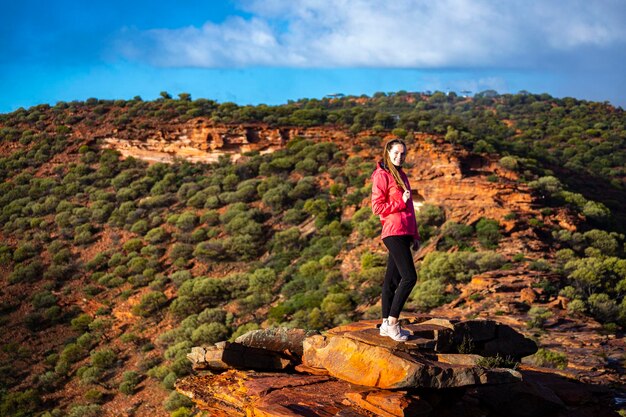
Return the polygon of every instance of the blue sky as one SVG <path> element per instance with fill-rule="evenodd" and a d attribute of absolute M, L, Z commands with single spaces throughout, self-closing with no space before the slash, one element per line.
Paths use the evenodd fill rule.
<path fill-rule="evenodd" d="M 609 102 L 626 108 L 626 2 L 622 0 L 398 0 L 392 1 L 370 0 L 183 0 L 176 2 L 110 0 L 106 2 L 24 0 L 3 4 L 0 25 L 0 113 L 43 103 L 99 98 L 128 99 L 138 95 L 145 99 L 155 99 L 162 90 L 174 95 L 185 91 L 195 98 L 201 97 L 244 104 L 278 104 L 304 97 L 320 97 L 333 93 L 370 95 L 378 91 L 470 91 L 474 93 L 488 89 L 514 93 L 521 90 Z"/>

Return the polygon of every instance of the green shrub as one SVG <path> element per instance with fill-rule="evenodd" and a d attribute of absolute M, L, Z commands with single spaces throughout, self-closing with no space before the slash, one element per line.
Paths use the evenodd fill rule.
<path fill-rule="evenodd" d="M 283 183 L 269 190 L 263 194 L 262 200 L 265 205 L 276 211 L 283 209 L 289 201 L 289 195 L 292 190 L 291 186 L 287 183 L 288 184 Z"/>
<path fill-rule="evenodd" d="M 529 269 L 535 271 L 549 272 L 552 268 L 549 262 L 544 259 L 537 259 L 532 261 L 529 265 Z"/>
<path fill-rule="evenodd" d="M 173 390 L 175 384 L 178 377 L 177 373 L 172 371 L 173 372 L 169 372 L 162 380 L 162 383 L 163 387 L 169 390 Z"/>
<path fill-rule="evenodd" d="M 553 316 L 553 313 L 547 309 L 543 307 L 533 306 L 528 312 L 529 318 L 530 318 L 527 324 L 529 328 L 536 328 L 540 329 L 544 326 L 546 321 Z"/>
<path fill-rule="evenodd" d="M 227 313 L 223 309 L 219 308 L 207 308 L 200 313 L 197 317 L 197 323 L 201 324 L 208 323 L 220 323 L 225 324 L 227 317 Z"/>
<path fill-rule="evenodd" d="M 504 168 L 513 171 L 517 171 L 517 170 L 519 166 L 517 158 L 513 156 L 503 156 L 499 161 L 500 165 Z"/>
<path fill-rule="evenodd" d="M 590 295 L 587 301 L 589 308 L 591 314 L 601 322 L 605 323 L 614 321 L 618 318 L 619 312 L 619 308 L 615 300 L 611 299 L 608 294 L 602 293 Z"/>
<path fill-rule="evenodd" d="M 148 228 L 148 223 L 145 219 L 141 219 L 137 221 L 131 226 L 131 232 L 141 235 L 143 235 L 147 232 Z"/>
<path fill-rule="evenodd" d="M 305 200 L 309 198 L 314 197 L 317 193 L 317 187 L 315 177 L 304 177 L 300 180 L 299 180 L 294 188 L 288 192 L 288 197 L 293 200 Z"/>
<path fill-rule="evenodd" d="M 467 243 L 473 234 L 473 229 L 471 226 L 449 221 L 444 224 L 442 230 L 442 234 L 443 238 L 440 242 L 438 248 L 447 249 L 457 246 L 461 248 L 467 247 Z"/>
<path fill-rule="evenodd" d="M 91 360 L 91 364 L 95 367 L 103 369 L 109 369 L 115 365 L 117 361 L 117 355 L 112 349 L 108 348 L 104 348 L 99 350 L 90 352 L 90 356 Z"/>
<path fill-rule="evenodd" d="M 86 352 L 75 343 L 71 343 L 66 345 L 62 351 L 59 357 L 59 362 L 67 362 L 68 364 L 72 364 L 83 358 L 85 356 Z"/>
<path fill-rule="evenodd" d="M 382 226 L 379 217 L 375 215 L 371 215 L 368 220 L 357 223 L 356 227 L 358 231 L 363 237 L 370 238 L 374 238 L 379 237 L 382 229 Z"/>
<path fill-rule="evenodd" d="M 171 411 L 177 410 L 182 407 L 193 407 L 194 404 L 192 400 L 185 396 L 175 391 L 174 391 L 169 394 L 168 398 L 164 402 L 164 406 L 166 410 Z"/>
<path fill-rule="evenodd" d="M 544 348 L 540 348 L 531 358 L 531 361 L 537 366 L 553 368 L 564 369 L 567 367 L 568 361 L 567 356 L 563 353 L 548 350 Z"/>
<path fill-rule="evenodd" d="M 594 229 L 584 233 L 583 237 L 588 245 L 601 251 L 604 256 L 614 256 L 618 255 L 620 245 L 618 239 L 623 240 L 623 235 L 619 235 L 615 232 L 611 233 L 602 230 Z"/>
<path fill-rule="evenodd" d="M 123 373 L 123 379 L 119 386 L 119 391 L 127 395 L 133 395 L 135 392 L 137 386 L 140 381 L 140 376 L 137 372 L 133 371 L 128 371 Z"/>
<path fill-rule="evenodd" d="M 25 391 L 7 392 L 3 392 L 0 398 L 0 415 L 15 417 L 26 417 L 36 415 L 36 412 L 41 404 L 41 397 L 33 388 Z"/>
<path fill-rule="evenodd" d="M 281 231 L 275 233 L 272 239 L 271 243 L 272 251 L 275 252 L 294 250 L 298 249 L 301 245 L 300 238 L 300 230 L 296 227 L 291 227 L 291 228 Z"/>
<path fill-rule="evenodd" d="M 583 300 L 578 299 L 574 299 L 567 303 L 567 309 L 568 313 L 574 316 L 578 316 L 583 315 L 586 311 L 586 306 Z"/>
<path fill-rule="evenodd" d="M 156 228 L 150 230 L 146 235 L 146 240 L 151 243 L 153 244 L 162 243 L 166 241 L 168 239 L 169 235 L 166 230 L 160 227 L 154 227 Z"/>
<path fill-rule="evenodd" d="M 361 256 L 360 261 L 361 269 L 364 270 L 372 268 L 381 267 L 385 266 L 387 261 L 385 256 L 379 253 L 366 252 Z"/>
<path fill-rule="evenodd" d="M 143 243 L 141 239 L 137 238 L 133 238 L 128 240 L 124 243 L 123 248 L 127 253 L 132 252 L 136 252 L 140 251 L 143 246 Z"/>
<path fill-rule="evenodd" d="M 178 218 L 176 222 L 176 226 L 183 231 L 188 232 L 192 230 L 197 226 L 199 219 L 195 213 L 187 211 L 182 213 Z"/>
<path fill-rule="evenodd" d="M 13 260 L 17 263 L 22 262 L 28 259 L 33 257 L 38 254 L 40 250 L 37 245 L 31 242 L 27 242 L 17 247 L 13 253 Z"/>
<path fill-rule="evenodd" d="M 192 417 L 194 413 L 193 413 L 191 409 L 185 407 L 181 407 L 170 414 L 170 417 Z"/>
<path fill-rule="evenodd" d="M 345 293 L 330 293 L 321 301 L 321 311 L 335 324 L 339 324 L 346 321 L 347 323 L 350 313 L 354 311 L 354 305 L 349 295 Z"/>
<path fill-rule="evenodd" d="M 22 282 L 33 282 L 40 278 L 43 272 L 43 265 L 40 260 L 36 259 L 26 264 L 16 264 L 12 273 L 9 275 L 8 280 L 11 284 Z"/>
<path fill-rule="evenodd" d="M 499 269 L 504 266 L 506 262 L 506 258 L 502 255 L 496 252 L 490 251 L 486 251 L 482 252 L 477 253 L 475 262 L 481 272 Z"/>
<path fill-rule="evenodd" d="M 38 309 L 48 307 L 55 305 L 58 300 L 57 297 L 47 290 L 45 290 L 34 294 L 31 298 L 31 302 L 34 308 Z"/>
<path fill-rule="evenodd" d="M 104 402 L 105 396 L 104 392 L 98 389 L 94 388 L 90 389 L 85 392 L 85 398 L 89 401 L 97 404 L 102 403 Z"/>
<path fill-rule="evenodd" d="M 151 292 L 144 295 L 141 300 L 137 305 L 133 306 L 132 310 L 133 314 L 144 317 L 149 317 L 153 315 L 162 309 L 168 301 L 166 296 L 161 292 Z"/>
<path fill-rule="evenodd" d="M 52 262 L 55 264 L 65 264 L 69 262 L 72 258 L 72 254 L 70 250 L 67 248 L 61 248 L 54 254 L 52 258 Z"/>
<path fill-rule="evenodd" d="M 446 294 L 445 290 L 446 286 L 443 282 L 437 279 L 430 279 L 423 281 L 419 281 L 411 292 L 410 299 L 412 303 L 418 310 L 425 311 L 438 306 L 445 304 L 449 298 Z"/>
<path fill-rule="evenodd" d="M 220 341 L 227 340 L 229 332 L 228 328 L 224 325 L 220 323 L 213 322 L 209 323 L 202 324 L 193 331 L 191 335 L 191 341 L 195 344 L 206 345 L 210 345 Z"/>
<path fill-rule="evenodd" d="M 476 233 L 479 241 L 483 247 L 488 248 L 496 248 L 501 237 L 499 230 L 499 223 L 495 220 L 491 219 L 481 218 L 476 225 Z"/>
<path fill-rule="evenodd" d="M 562 190 L 562 185 L 560 181 L 556 178 L 552 176 L 547 176 L 541 177 L 538 180 L 528 183 L 528 186 L 533 190 L 545 197 L 550 197 L 555 195 Z"/>
<path fill-rule="evenodd" d="M 66 417 L 100 417 L 102 414 L 102 409 L 100 405 L 94 404 L 88 405 L 77 405 L 72 407 Z"/>
<path fill-rule="evenodd" d="M 439 207 L 434 205 L 428 204 L 424 204 L 416 213 L 416 218 L 418 225 L 423 226 L 421 225 L 440 226 L 445 220 L 445 215 L 443 210 Z"/>
<path fill-rule="evenodd" d="M 88 330 L 89 326 L 92 322 L 93 320 L 92 318 L 89 314 L 83 313 L 78 316 L 72 319 L 71 321 L 71 325 L 73 329 L 77 331 L 84 332 Z"/>
<path fill-rule="evenodd" d="M 210 263 L 208 262 L 220 261 L 226 259 L 227 255 L 227 248 L 224 246 L 229 242 L 224 239 L 211 239 L 211 240 L 199 243 L 195 248 L 193 252 L 193 256 L 204 262 Z"/>
<path fill-rule="evenodd" d="M 178 287 L 179 287 L 185 282 L 193 278 L 190 271 L 188 270 L 181 270 L 173 273 L 170 277 L 171 281 Z"/>
<path fill-rule="evenodd" d="M 307 218 L 307 214 L 303 211 L 299 209 L 295 208 L 290 208 L 284 212 L 283 221 L 288 224 L 293 225 L 299 224 Z"/>

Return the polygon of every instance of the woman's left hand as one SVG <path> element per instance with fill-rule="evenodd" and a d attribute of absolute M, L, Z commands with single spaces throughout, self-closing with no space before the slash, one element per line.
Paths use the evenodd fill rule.
<path fill-rule="evenodd" d="M 420 241 L 419 239 L 415 239 L 414 238 L 412 247 L 414 251 L 417 251 L 420 247 Z"/>

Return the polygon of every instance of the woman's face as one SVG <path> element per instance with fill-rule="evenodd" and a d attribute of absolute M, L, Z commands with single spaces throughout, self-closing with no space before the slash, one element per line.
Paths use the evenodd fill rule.
<path fill-rule="evenodd" d="M 405 159 L 406 155 L 406 150 L 404 146 L 399 143 L 395 143 L 390 149 L 388 153 L 391 161 L 395 166 L 400 167 L 403 163 Z"/>

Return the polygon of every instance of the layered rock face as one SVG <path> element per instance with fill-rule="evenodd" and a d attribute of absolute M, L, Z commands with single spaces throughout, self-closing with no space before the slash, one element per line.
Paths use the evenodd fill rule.
<path fill-rule="evenodd" d="M 205 118 L 198 118 L 182 123 L 169 123 L 158 126 L 150 126 L 142 130 L 134 128 L 98 133 L 107 147 L 116 149 L 124 155 L 155 162 L 172 162 L 176 157 L 193 162 L 216 162 L 220 156 L 227 156 L 236 161 L 243 153 L 254 151 L 265 153 L 272 152 L 283 147 L 286 142 L 297 136 L 308 138 L 324 138 L 328 140 L 341 141 L 348 138 L 348 134 L 342 130 L 318 127 L 312 128 L 302 128 L 294 127 L 274 128 L 261 124 L 216 124 Z"/>
<path fill-rule="evenodd" d="M 362 321 L 333 329 L 324 334 L 310 334 L 298 329 L 273 329 L 250 332 L 231 343 L 221 342 L 211 347 L 196 347 L 188 356 L 197 370 L 212 370 L 210 374 L 191 376 L 178 381 L 175 389 L 194 400 L 199 407 L 219 416 L 447 416 L 460 415 L 563 416 L 591 412 L 599 416 L 615 416 L 606 403 L 608 392 L 571 381 L 555 375 L 526 368 L 516 369 L 491 367 L 503 358 L 513 361 L 536 352 L 536 344 L 509 327 L 491 320 L 473 320 L 459 321 L 421 317 L 405 319 L 404 328 L 412 334 L 407 342 L 400 343 L 379 335 L 376 321 Z"/>
<path fill-rule="evenodd" d="M 413 167 L 408 169 L 412 186 L 417 192 L 419 197 L 430 204 L 445 206 L 448 220 L 472 225 L 482 217 L 495 218 L 502 222 L 507 232 L 514 228 L 514 221 L 504 221 L 505 215 L 511 212 L 525 213 L 531 211 L 531 196 L 527 189 L 515 182 L 516 174 L 501 167 L 496 160 L 491 160 L 483 156 L 471 155 L 465 150 L 458 149 L 443 141 L 435 142 L 431 138 L 417 135 L 414 147 L 410 145 L 407 160 Z M 499 182 L 486 182 L 482 176 L 497 175 Z"/>

